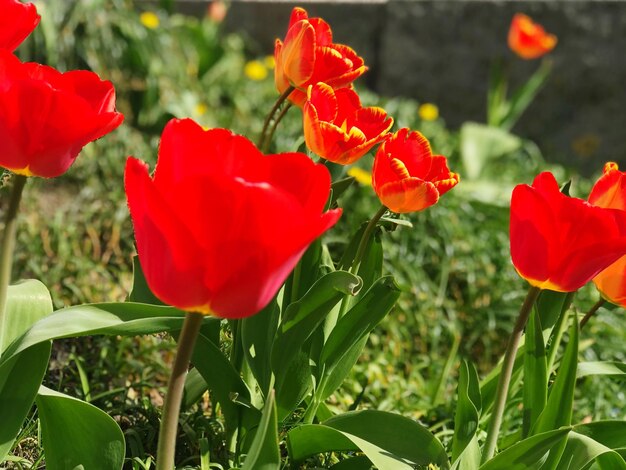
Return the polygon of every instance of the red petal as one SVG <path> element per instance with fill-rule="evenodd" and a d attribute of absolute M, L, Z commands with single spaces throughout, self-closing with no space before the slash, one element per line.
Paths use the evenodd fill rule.
<path fill-rule="evenodd" d="M 384 184 L 376 191 L 382 203 L 392 211 L 399 213 L 406 213 L 420 211 L 438 202 L 439 195 L 435 187 L 432 183 L 420 180 L 417 178 L 408 178 L 403 180 Z"/>
<path fill-rule="evenodd" d="M 39 23 L 41 18 L 38 14 L 34 3 L 23 3 L 17 0 L 2 0 L 0 8 L 0 48 L 10 51 L 14 50 L 26 39 Z"/>

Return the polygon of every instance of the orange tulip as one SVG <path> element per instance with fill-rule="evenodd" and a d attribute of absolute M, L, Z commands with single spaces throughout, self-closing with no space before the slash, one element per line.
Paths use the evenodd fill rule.
<path fill-rule="evenodd" d="M 363 108 L 358 96 L 353 90 L 346 88 L 336 90 L 324 83 L 319 83 L 308 88 L 308 98 L 303 108 L 303 124 L 305 140 L 309 149 L 323 158 L 332 162 L 344 165 L 352 164 L 368 152 L 373 146 L 382 141 L 393 124 L 393 119 L 389 117 L 383 109 L 378 107 L 371 107 Z"/>
<path fill-rule="evenodd" d="M 362 58 L 350 47 L 332 42 L 332 32 L 330 26 L 320 18 L 308 18 L 308 14 L 304 9 L 297 7 L 292 10 L 288 31 L 284 41 L 276 38 L 274 55 L 276 64 L 275 71 L 275 81 L 276 87 L 280 93 L 285 92 L 291 85 L 297 89 L 288 98 L 294 103 L 301 107 L 306 99 L 306 91 L 309 85 L 324 82 L 335 89 L 349 86 L 353 81 L 364 73 L 367 69 Z"/>
<path fill-rule="evenodd" d="M 601 207 L 623 210 L 626 210 L 626 172 L 619 171 L 617 163 L 609 162 L 604 165 L 604 173 L 595 184 L 588 199 L 590 204 Z M 624 256 L 597 275 L 593 280 L 596 286 L 604 298 L 616 304 L 626 307 L 626 256 Z"/>
<path fill-rule="evenodd" d="M 532 19 L 526 15 L 519 13 L 514 16 L 509 30 L 508 39 L 508 44 L 511 50 L 524 59 L 534 59 L 542 56 L 551 51 L 555 46 L 557 42 L 556 36 L 547 33 L 541 25 L 534 23 Z"/>
<path fill-rule="evenodd" d="M 450 171 L 447 166 L 446 156 L 433 155 L 428 140 L 418 132 L 403 128 L 394 134 L 380 146 L 376 154 L 373 167 L 373 186 L 382 203 L 392 211 L 399 213 L 404 213 L 420 211 L 438 202 L 440 196 L 454 187 L 460 180 L 459 175 Z"/>

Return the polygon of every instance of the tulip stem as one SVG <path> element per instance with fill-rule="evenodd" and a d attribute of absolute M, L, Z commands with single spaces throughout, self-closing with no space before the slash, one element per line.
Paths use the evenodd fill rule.
<path fill-rule="evenodd" d="M 270 124 L 274 116 L 282 104 L 295 89 L 293 86 L 289 86 L 279 97 L 276 101 L 268 114 L 265 119 L 262 130 L 257 145 L 260 149 L 264 148 L 267 137 L 267 133 L 269 129 Z"/>
<path fill-rule="evenodd" d="M 370 237 L 376 226 L 378 222 L 387 211 L 387 207 L 382 205 L 377 212 L 370 220 L 364 231 L 359 244 L 353 261 L 350 269 L 350 273 L 356 274 L 361 262 L 364 255 L 365 250 L 369 242 Z"/>
<path fill-rule="evenodd" d="M 567 328 L 567 321 L 569 309 L 575 294 L 575 292 L 571 292 L 566 295 L 560 314 L 552 331 L 551 339 L 548 353 L 547 368 L 548 376 L 550 375 L 552 367 L 554 364 L 561 340 L 565 331 Z"/>
<path fill-rule="evenodd" d="M 482 456 L 481 464 L 483 464 L 492 458 L 496 448 L 497 440 L 501 425 L 516 354 L 521 337 L 525 326 L 527 322 L 533 306 L 541 290 L 536 287 L 531 287 L 522 306 L 507 345 L 501 368 L 494 404 L 490 419 L 489 426 Z"/>
<path fill-rule="evenodd" d="M 7 318 L 6 309 L 8 290 L 11 278 L 16 235 L 18 210 L 22 196 L 23 190 L 27 180 L 27 176 L 18 175 L 14 175 L 13 180 L 13 185 L 7 210 L 5 217 L 4 231 L 0 247 L 0 356 L 3 352 L 7 325 Z"/>
<path fill-rule="evenodd" d="M 585 325 L 590 319 L 599 309 L 601 307 L 606 303 L 605 299 L 601 297 L 591 308 L 584 316 L 580 322 L 580 328 L 582 329 Z"/>
<path fill-rule="evenodd" d="M 176 354 L 166 393 L 160 430 L 157 451 L 156 470 L 171 470 L 175 468 L 175 454 L 177 430 L 180 410 L 188 368 L 196 340 L 202 324 L 204 316 L 200 313 L 188 312 L 185 317 L 182 329 L 179 336 Z"/>
<path fill-rule="evenodd" d="M 268 133 L 263 144 L 262 149 L 261 149 L 263 153 L 267 153 L 270 149 L 270 145 L 278 125 L 285 115 L 291 109 L 292 105 L 291 103 L 287 103 L 283 108 L 278 116 L 274 120 Z"/>

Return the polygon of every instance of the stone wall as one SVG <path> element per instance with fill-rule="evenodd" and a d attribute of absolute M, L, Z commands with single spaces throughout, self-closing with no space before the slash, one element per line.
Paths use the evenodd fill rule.
<path fill-rule="evenodd" d="M 227 30 L 242 32 L 250 38 L 259 54 L 272 52 L 274 39 L 284 36 L 292 6 L 304 6 L 311 16 L 322 16 L 331 24 L 337 42 L 348 43 L 364 57 L 370 69 L 364 80 L 369 87 L 385 95 L 405 96 L 436 103 L 449 126 L 455 128 L 467 120 L 484 121 L 486 95 L 490 65 L 497 59 L 503 62 L 514 86 L 529 77 L 539 65 L 537 61 L 522 61 L 507 49 L 506 38 L 511 18 L 517 12 L 527 13 L 559 37 L 559 43 L 549 58 L 555 64 L 549 82 L 513 131 L 537 142 L 549 160 L 577 167 L 587 173 L 599 170 L 602 161 L 610 159 L 626 162 L 626 2 L 599 0 L 576 1 L 566 0 L 400 0 L 350 1 L 306 1 L 232 0 L 225 24 Z M 202 2 L 198 0 L 184 0 L 188 8 Z"/>

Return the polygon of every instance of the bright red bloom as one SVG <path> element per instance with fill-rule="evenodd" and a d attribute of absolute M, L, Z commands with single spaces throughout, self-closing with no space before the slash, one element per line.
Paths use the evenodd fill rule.
<path fill-rule="evenodd" d="M 394 134 L 381 145 L 376 153 L 372 172 L 373 180 L 372 184 L 381 202 L 393 212 L 404 213 L 420 211 L 438 202 L 439 197 L 454 187 L 460 180 L 459 175 L 450 171 L 447 166 L 446 157 L 439 155 L 433 155 L 428 140 L 420 133 L 416 131 L 410 132 L 408 128 L 403 128 Z"/>
<path fill-rule="evenodd" d="M 352 90 L 347 88 L 336 90 L 323 82 L 309 87 L 308 98 L 303 107 L 303 124 L 305 140 L 310 150 L 327 160 L 344 165 L 353 163 L 369 151 L 373 146 L 382 141 L 393 124 L 393 119 L 388 117 L 384 109 L 377 107 L 362 108 L 358 95 Z"/>
<path fill-rule="evenodd" d="M 37 12 L 34 4 L 30 3 L 23 3 L 17 0 L 0 0 L 0 49 L 5 49 L 13 52 L 35 28 L 39 24 L 41 17 Z"/>
<path fill-rule="evenodd" d="M 542 26 L 533 22 L 531 18 L 524 14 L 518 13 L 513 18 L 508 35 L 508 44 L 511 50 L 517 54 L 520 58 L 527 59 L 535 59 L 540 57 L 551 51 L 557 43 L 557 37 L 547 33 Z"/>
<path fill-rule="evenodd" d="M 609 265 L 626 253 L 626 212 L 596 207 L 583 200 L 567 196 L 561 192 L 552 173 L 545 172 L 538 175 L 531 186 L 525 184 L 516 186 L 512 194 L 510 220 L 510 244 L 512 261 L 518 273 L 532 285 L 539 288 L 563 292 L 576 291 Z"/>
<path fill-rule="evenodd" d="M 61 73 L 53 68 L 34 63 L 23 63 L 8 51 L 0 51 L 0 166 L 19 174 L 30 176 L 53 177 L 59 176 L 69 168 L 85 145 L 107 134 L 122 123 L 123 115 L 115 111 L 115 91 L 110 81 L 103 81 L 94 73 L 87 71 L 74 71 Z"/>
<path fill-rule="evenodd" d="M 224 129 L 204 130 L 191 119 L 169 121 L 163 132 L 155 174 L 151 179 L 146 164 L 134 158 L 128 158 L 125 174 L 125 187 L 136 238 L 139 259 L 148 284 L 156 296 L 164 302 L 185 310 L 231 318 L 247 317 L 260 311 L 276 293 L 311 242 L 334 224 L 341 214 L 340 210 L 323 212 L 330 190 L 330 174 L 323 165 L 313 163 L 305 154 L 289 153 L 265 156 L 247 139 Z"/>
<path fill-rule="evenodd" d="M 292 10 L 288 31 L 284 42 L 276 38 L 274 55 L 276 64 L 275 71 L 275 84 L 281 94 L 291 85 L 297 88 L 288 98 L 300 107 L 304 103 L 308 86 L 322 81 L 335 89 L 349 86 L 353 81 L 364 73 L 367 69 L 362 58 L 350 47 L 332 42 L 332 32 L 330 26 L 320 18 L 308 18 L 308 14 L 304 9 L 297 7 Z"/>
<path fill-rule="evenodd" d="M 621 210 L 622 211 L 626 210 L 626 172 L 619 171 L 617 163 L 610 162 L 605 164 L 604 169 L 604 173 L 595 184 L 588 199 L 590 204 L 601 207 Z M 593 280 L 598 289 L 606 299 L 616 304 L 626 307 L 626 256 L 624 256 L 599 273 Z"/>

